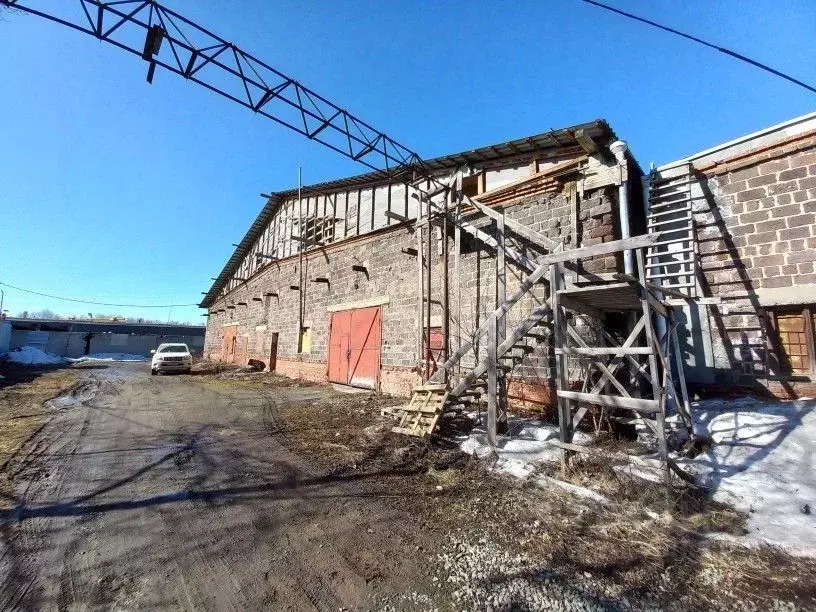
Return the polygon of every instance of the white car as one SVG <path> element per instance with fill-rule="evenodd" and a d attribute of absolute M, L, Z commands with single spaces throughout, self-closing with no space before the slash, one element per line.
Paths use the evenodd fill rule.
<path fill-rule="evenodd" d="M 155 350 L 151 351 L 152 356 L 151 367 L 151 375 L 155 375 L 162 372 L 183 372 L 190 373 L 192 364 L 192 356 L 187 345 L 180 343 L 163 343 Z"/>

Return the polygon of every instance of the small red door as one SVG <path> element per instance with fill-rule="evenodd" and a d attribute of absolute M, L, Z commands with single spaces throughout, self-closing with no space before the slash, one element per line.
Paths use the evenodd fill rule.
<path fill-rule="evenodd" d="M 231 363 L 234 359 L 235 345 L 237 327 L 235 326 L 224 327 L 224 334 L 222 348 L 222 361 Z"/>
<path fill-rule="evenodd" d="M 381 333 L 381 309 L 376 307 L 332 313 L 329 343 L 328 376 L 330 381 L 373 389 L 377 388 L 380 365 Z"/>
<path fill-rule="evenodd" d="M 330 330 L 328 364 L 328 377 L 330 381 L 348 385 L 348 342 L 350 331 L 351 311 L 332 312 L 330 324 Z"/>

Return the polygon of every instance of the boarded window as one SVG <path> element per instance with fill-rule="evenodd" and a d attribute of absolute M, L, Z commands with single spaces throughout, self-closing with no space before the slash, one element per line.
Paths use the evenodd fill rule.
<path fill-rule="evenodd" d="M 462 178 L 462 193 L 467 196 L 474 197 L 483 192 L 482 185 L 483 175 L 481 174 L 471 176 Z"/>
<path fill-rule="evenodd" d="M 328 244 L 334 240 L 335 220 L 333 217 L 316 217 L 305 220 L 304 234 L 306 239 L 311 243 Z"/>
<path fill-rule="evenodd" d="M 779 364 L 780 373 L 787 374 L 809 374 L 816 373 L 816 346 L 814 346 L 814 309 L 797 307 L 777 310 L 773 314 L 773 320 L 776 333 L 776 346 L 772 346 L 775 351 Z"/>

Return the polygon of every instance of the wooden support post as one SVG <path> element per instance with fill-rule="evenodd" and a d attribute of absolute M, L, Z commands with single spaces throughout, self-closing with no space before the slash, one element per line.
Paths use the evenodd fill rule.
<path fill-rule="evenodd" d="M 648 357 L 649 365 L 649 374 L 653 392 L 653 398 L 657 403 L 659 408 L 655 415 L 658 441 L 658 449 L 661 461 L 665 468 L 665 483 L 667 487 L 667 497 L 671 487 L 671 473 L 668 466 L 668 453 L 665 429 L 665 396 L 664 391 L 660 383 L 658 373 L 657 356 L 661 348 L 655 334 L 652 322 L 650 303 L 648 299 L 645 275 L 645 264 L 642 250 L 638 248 L 635 252 L 637 262 L 638 274 L 641 285 L 640 292 L 640 299 L 644 318 L 647 341 L 648 346 L 654 350 Z"/>
<path fill-rule="evenodd" d="M 441 359 L 442 363 L 447 362 L 449 356 L 450 336 L 450 332 L 449 327 L 450 323 L 449 282 L 449 256 L 448 233 L 448 225 L 447 216 L 443 216 L 441 221 L 442 223 L 442 254 L 443 264 L 441 289 L 442 291 L 442 330 L 443 342 L 441 354 Z M 449 208 L 451 193 L 449 190 L 446 199 L 446 209 Z M 449 373 L 446 369 L 444 372 L 444 381 L 448 383 Z"/>
<path fill-rule="evenodd" d="M 551 303 L 554 321 L 553 340 L 555 348 L 565 348 L 567 344 L 566 318 L 563 306 L 559 303 L 558 292 L 563 286 L 563 278 L 561 266 L 557 263 L 550 266 L 550 281 Z M 558 405 L 559 425 L 559 438 L 562 443 L 572 443 L 571 400 L 566 397 L 559 396 L 557 401 Z M 556 375 L 556 385 L 558 391 L 569 391 L 568 372 L 568 357 L 563 353 L 555 355 Z M 566 447 L 562 447 L 562 470 L 566 471 L 569 464 L 570 452 Z"/>
<path fill-rule="evenodd" d="M 457 354 L 461 350 L 463 327 L 462 321 L 461 284 L 461 266 L 460 262 L 461 258 L 461 229 L 457 223 L 454 230 L 454 275 L 456 312 L 455 316 L 456 326 L 456 350 Z M 459 220 L 459 204 L 457 204 L 456 220 Z M 461 371 L 461 364 L 457 362 L 457 373 Z"/>
<path fill-rule="evenodd" d="M 693 423 L 691 415 L 690 403 L 685 379 L 684 368 L 684 362 L 677 332 L 677 322 L 673 309 L 669 308 L 669 332 L 673 338 L 673 344 L 675 359 L 677 367 L 681 390 L 682 400 L 682 406 L 678 401 L 678 411 L 689 433 L 693 436 Z M 671 362 L 669 359 L 669 368 Z"/>
<path fill-rule="evenodd" d="M 579 248 L 578 230 L 579 222 L 579 212 L 577 186 L 576 182 L 569 182 L 565 187 L 567 191 L 571 209 L 571 227 L 572 249 Z M 579 275 L 580 260 L 574 260 L 573 282 L 578 283 Z"/>
<path fill-rule="evenodd" d="M 495 223 L 496 227 L 497 253 L 496 262 L 495 310 L 506 300 L 506 273 L 505 250 L 505 238 L 504 223 L 503 216 L 496 219 Z M 502 313 L 497 320 L 497 340 L 499 344 L 504 341 L 506 334 L 506 313 Z"/>
<path fill-rule="evenodd" d="M 488 441 L 491 447 L 496 448 L 497 424 L 497 332 L 497 320 L 496 316 L 491 314 L 488 320 L 487 372 L 487 431 Z"/>
<path fill-rule="evenodd" d="M 430 197 L 426 198 L 427 232 L 426 266 L 425 271 L 426 276 L 425 291 L 425 300 L 427 304 L 425 314 L 425 329 L 423 358 L 425 363 L 425 371 L 424 380 L 427 381 L 431 377 L 430 364 L 430 339 L 431 319 L 432 279 L 431 275 L 432 261 L 433 229 L 431 222 L 431 202 Z"/>
<path fill-rule="evenodd" d="M 424 356 L 424 323 L 425 319 L 424 314 L 425 310 L 424 265 L 425 253 L 423 243 L 423 227 L 417 223 L 415 230 L 417 242 L 418 304 L 417 343 L 417 364 L 420 368 L 420 374 L 423 384 L 427 380 L 424 375 L 426 370 L 422 367 Z"/>
<path fill-rule="evenodd" d="M 495 218 L 497 249 L 496 261 L 495 296 L 494 304 L 496 309 L 506 301 L 506 272 L 505 249 L 505 231 L 504 214 Z M 498 396 L 499 408 L 497 431 L 503 434 L 507 432 L 508 428 L 507 405 L 507 372 L 504 372 L 499 382 Z M 507 324 L 506 312 L 502 312 L 497 319 L 496 346 L 501 345 L 506 338 Z"/>

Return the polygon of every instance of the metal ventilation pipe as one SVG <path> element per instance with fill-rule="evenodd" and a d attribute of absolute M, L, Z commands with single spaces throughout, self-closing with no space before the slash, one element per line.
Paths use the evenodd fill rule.
<path fill-rule="evenodd" d="M 628 164 L 626 156 L 628 146 L 625 141 L 617 140 L 608 147 L 615 157 L 618 163 L 620 171 L 619 200 L 619 217 L 621 232 L 621 239 L 625 239 L 631 237 L 631 231 L 629 221 L 629 199 L 628 176 Z M 632 275 L 634 272 L 634 262 L 633 253 L 630 249 L 624 252 L 624 270 L 626 274 Z"/>

